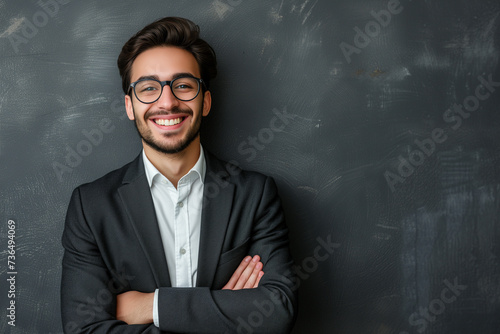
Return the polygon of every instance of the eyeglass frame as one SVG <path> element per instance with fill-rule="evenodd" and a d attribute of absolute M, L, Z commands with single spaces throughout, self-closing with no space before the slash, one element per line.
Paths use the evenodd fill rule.
<path fill-rule="evenodd" d="M 157 79 L 153 78 L 143 78 L 136 81 L 130 84 L 129 87 L 133 89 L 134 94 L 138 101 L 144 104 L 150 104 L 154 103 L 159 100 L 163 93 L 164 86 L 169 85 L 172 94 L 176 99 L 180 101 L 187 102 L 191 101 L 197 98 L 201 90 L 202 83 L 206 89 L 206 85 L 203 79 L 194 76 L 188 75 L 181 75 L 171 80 L 161 81 Z M 198 90 L 196 94 L 192 99 L 186 100 L 181 99 L 176 96 L 172 88 L 172 82 L 183 78 L 190 78 L 195 79 L 198 83 Z M 155 81 L 159 83 L 161 87 L 161 91 L 158 97 L 154 101 L 150 102 L 144 102 L 138 98 L 135 87 L 138 83 L 144 81 L 148 80 Z"/>

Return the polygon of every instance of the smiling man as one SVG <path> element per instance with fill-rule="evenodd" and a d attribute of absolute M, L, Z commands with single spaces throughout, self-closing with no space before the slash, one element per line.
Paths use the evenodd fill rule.
<path fill-rule="evenodd" d="M 124 92 L 127 115 L 135 124 L 142 141 L 143 150 L 132 162 L 91 183 L 82 185 L 73 192 L 68 209 L 62 240 L 64 248 L 61 300 L 63 327 L 66 333 L 289 333 L 296 316 L 296 301 L 295 280 L 288 248 L 288 234 L 274 180 L 259 173 L 244 171 L 231 164 L 219 160 L 202 147 L 199 134 L 202 118 L 210 113 L 212 97 L 208 86 L 217 73 L 215 53 L 209 45 L 199 37 L 199 28 L 189 20 L 171 17 L 155 21 L 137 33 L 123 46 L 118 62 Z M 210 191 L 210 185 L 218 185 L 217 192 Z"/>

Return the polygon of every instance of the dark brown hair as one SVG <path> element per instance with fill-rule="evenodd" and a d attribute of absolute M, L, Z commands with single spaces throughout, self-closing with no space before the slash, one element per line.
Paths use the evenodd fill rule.
<path fill-rule="evenodd" d="M 125 94 L 129 92 L 130 78 L 132 65 L 136 57 L 143 52 L 151 48 L 161 46 L 174 46 L 185 50 L 193 54 L 200 68 L 201 77 L 205 83 L 206 89 L 208 89 L 210 80 L 216 77 L 217 73 L 217 65 L 215 52 L 209 44 L 199 37 L 200 30 L 198 26 L 188 19 L 176 17 L 167 17 L 158 20 L 148 25 L 138 32 L 125 43 L 119 56 L 117 62 L 122 80 L 122 88 Z"/>

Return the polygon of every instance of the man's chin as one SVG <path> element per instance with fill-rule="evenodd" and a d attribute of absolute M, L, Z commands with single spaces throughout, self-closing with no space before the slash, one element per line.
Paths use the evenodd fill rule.
<path fill-rule="evenodd" d="M 154 142 L 148 141 L 143 141 L 147 144 L 146 145 L 158 152 L 166 154 L 175 154 L 181 152 L 185 149 L 184 145 L 169 145 L 159 144 Z"/>
<path fill-rule="evenodd" d="M 161 153 L 168 154 L 175 154 L 180 153 L 186 150 L 196 138 L 197 138 L 198 134 L 188 139 L 180 141 L 176 143 L 163 143 L 156 141 L 143 138 L 143 142 L 153 149 Z"/>

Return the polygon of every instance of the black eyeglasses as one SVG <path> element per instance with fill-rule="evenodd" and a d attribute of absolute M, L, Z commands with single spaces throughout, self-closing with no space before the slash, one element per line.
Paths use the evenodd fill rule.
<path fill-rule="evenodd" d="M 200 92 L 201 84 L 204 83 L 202 79 L 191 76 L 181 76 L 169 81 L 161 81 L 148 78 L 139 80 L 130 84 L 130 87 L 133 88 L 136 98 L 141 102 L 145 104 L 150 104 L 156 102 L 161 96 L 164 86 L 169 85 L 173 95 L 179 100 L 187 102 L 196 98 Z"/>

